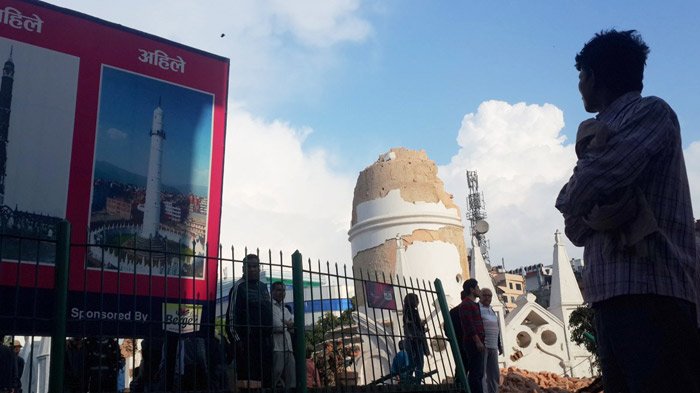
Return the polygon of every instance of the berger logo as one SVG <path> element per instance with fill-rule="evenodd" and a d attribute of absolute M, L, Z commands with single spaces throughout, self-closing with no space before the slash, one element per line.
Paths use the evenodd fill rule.
<path fill-rule="evenodd" d="M 23 15 L 19 9 L 8 6 L 3 9 L 0 9 L 0 24 L 5 24 L 15 29 L 24 30 L 31 32 L 41 33 L 43 21 L 38 15 L 34 14 L 31 17 Z"/>
<path fill-rule="evenodd" d="M 394 292 L 385 290 L 384 295 L 384 299 L 385 301 L 389 301 L 393 300 L 393 293 Z"/>
<path fill-rule="evenodd" d="M 163 303 L 163 330 L 176 333 L 191 333 L 197 331 L 199 331 L 201 323 L 201 317 L 203 306 L 194 304 Z"/>

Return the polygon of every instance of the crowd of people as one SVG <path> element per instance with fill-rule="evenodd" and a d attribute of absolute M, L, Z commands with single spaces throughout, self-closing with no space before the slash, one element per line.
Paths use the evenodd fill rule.
<path fill-rule="evenodd" d="M 460 354 L 468 376 L 468 384 L 472 393 L 497 393 L 500 375 L 498 357 L 503 354 L 503 349 L 498 316 L 491 306 L 493 294 L 489 289 L 480 290 L 476 279 L 469 279 L 464 282 L 461 296 L 462 302 L 450 310 L 449 315 L 454 327 Z M 431 354 L 426 335 L 428 331 L 427 321 L 421 318 L 418 309 L 419 301 L 417 295 L 410 293 L 405 296 L 403 304 L 403 330 L 404 338 L 398 342 L 399 349 L 391 364 L 391 371 L 401 384 L 423 384 L 425 358 Z M 455 370 L 455 376 L 459 371 Z"/>
<path fill-rule="evenodd" d="M 257 386 L 270 388 L 287 389 L 297 387 L 294 353 L 298 350 L 306 351 L 307 387 L 332 387 L 337 385 L 339 377 L 345 374 L 345 355 L 342 341 L 328 341 L 323 344 L 323 349 L 315 353 L 313 348 L 297 349 L 291 337 L 295 334 L 293 313 L 285 304 L 286 286 L 282 281 L 272 282 L 269 293 L 266 284 L 260 281 L 260 261 L 258 255 L 250 254 L 243 259 L 243 277 L 235 282 L 228 296 L 229 302 L 226 317 L 227 360 L 234 365 L 237 383 L 240 387 Z"/>
<path fill-rule="evenodd" d="M 151 337 L 140 340 L 141 361 L 133 370 L 131 382 L 128 386 L 124 385 L 125 360 L 118 339 L 105 337 L 69 338 L 66 342 L 64 368 L 64 391 L 68 393 L 89 392 L 119 392 L 128 387 L 131 392 L 213 390 L 224 390 L 228 388 L 226 381 L 225 361 L 220 341 L 214 336 L 208 343 L 205 337 L 179 337 L 173 333 L 160 337 Z M 140 350 L 134 339 L 132 351 Z"/>

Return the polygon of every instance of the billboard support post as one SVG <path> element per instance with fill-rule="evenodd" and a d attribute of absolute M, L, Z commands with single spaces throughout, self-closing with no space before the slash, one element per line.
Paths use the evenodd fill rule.
<path fill-rule="evenodd" d="M 304 298 L 303 267 L 303 256 L 297 249 L 292 255 L 293 280 L 294 319 L 296 346 L 297 350 L 295 354 L 297 389 L 297 393 L 307 393 L 306 378 L 306 365 L 305 354 L 306 350 L 305 345 L 305 321 Z"/>
<path fill-rule="evenodd" d="M 49 393 L 59 393 L 63 392 L 64 375 L 64 364 L 66 333 L 67 305 L 68 289 L 68 277 L 70 258 L 71 224 L 67 221 L 63 220 L 57 225 L 56 244 L 55 294 L 54 309 L 54 318 L 55 328 L 52 335 L 51 346 L 50 352 L 51 356 L 49 380 Z"/>

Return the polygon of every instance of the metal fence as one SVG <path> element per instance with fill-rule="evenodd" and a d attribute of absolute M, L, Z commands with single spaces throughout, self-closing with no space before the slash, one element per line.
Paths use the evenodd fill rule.
<path fill-rule="evenodd" d="M 82 242 L 70 242 L 70 226 L 63 221 L 55 231 L 41 233 L 0 232 L 0 332 L 6 343 L 0 350 L 0 378 L 18 367 L 17 357 L 8 350 L 18 340 L 23 346 L 18 354 L 24 359 L 24 372 L 7 387 L 0 379 L 0 389 L 18 389 L 21 382 L 23 392 L 117 392 L 197 391 L 222 392 L 260 389 L 270 391 L 348 390 L 359 391 L 449 391 L 466 390 L 463 365 L 457 355 L 455 336 L 441 284 L 353 269 L 346 266 L 302 259 L 300 252 L 289 254 L 220 248 L 218 257 L 210 257 L 193 245 L 182 245 L 163 239 L 145 241 L 137 236 L 93 236 Z"/>

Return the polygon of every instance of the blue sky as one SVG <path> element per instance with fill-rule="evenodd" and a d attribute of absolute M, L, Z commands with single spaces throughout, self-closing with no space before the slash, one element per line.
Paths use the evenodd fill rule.
<path fill-rule="evenodd" d="M 108 162 L 121 168 L 143 176 L 147 175 L 151 139 L 149 135 L 151 129 L 154 109 L 160 104 L 163 111 L 163 125 L 166 136 L 163 146 L 162 171 L 162 180 L 165 184 L 175 186 L 193 184 L 199 186 L 207 186 L 210 160 L 212 116 L 212 96 L 207 94 L 109 67 L 104 67 L 100 95 L 100 106 L 96 160 Z"/>
<path fill-rule="evenodd" d="M 645 94 L 659 95 L 670 103 L 679 116 L 696 217 L 700 215 L 700 116 L 696 109 L 700 88 L 697 76 L 700 2 L 681 1 L 472 1 L 252 0 L 192 2 L 167 0 L 106 2 L 75 0 L 55 0 L 54 3 L 231 58 L 221 240 L 222 244 L 292 251 L 298 248 L 305 256 L 347 263 L 351 260 L 348 238 L 353 190 L 359 172 L 394 146 L 424 149 L 437 164 L 446 188 L 464 212 L 467 185 L 463 171 L 477 169 L 490 221 L 491 256 L 496 260 L 504 258 L 510 267 L 551 262 L 555 229 L 563 229 L 563 220 L 553 207 L 555 196 L 570 174 L 576 160 L 571 142 L 579 122 L 591 116 L 583 111 L 573 57 L 595 33 L 605 28 L 637 29 L 651 48 L 645 79 Z M 568 245 L 569 255 L 579 257 L 583 250 Z"/>
<path fill-rule="evenodd" d="M 700 139 L 700 113 L 695 109 L 700 83 L 694 68 L 700 63 L 700 51 L 694 50 L 700 37 L 700 26 L 696 19 L 700 9 L 696 2 L 621 1 L 609 2 L 525 2 L 453 1 L 449 2 L 395 1 L 386 3 L 381 13 L 368 6 L 366 12 L 375 30 L 373 36 L 364 45 L 342 48 L 343 63 L 334 73 L 327 89 L 308 99 L 304 96 L 270 106 L 261 105 L 259 110 L 269 116 L 277 116 L 321 130 L 309 140 L 310 146 L 323 145 L 347 151 L 347 141 L 362 141 L 356 152 L 345 159 L 352 165 L 368 161 L 365 151 L 396 145 L 423 148 L 439 163 L 446 163 L 455 152 L 454 145 L 446 142 L 453 138 L 464 114 L 474 110 L 483 100 L 496 99 L 510 102 L 551 103 L 563 110 L 566 125 L 563 132 L 572 139 L 579 121 L 591 116 L 583 110 L 577 88 L 578 74 L 574 67 L 574 56 L 594 33 L 604 28 L 638 29 L 651 48 L 645 80 L 645 94 L 662 96 L 675 108 L 681 121 L 685 143 Z"/>

